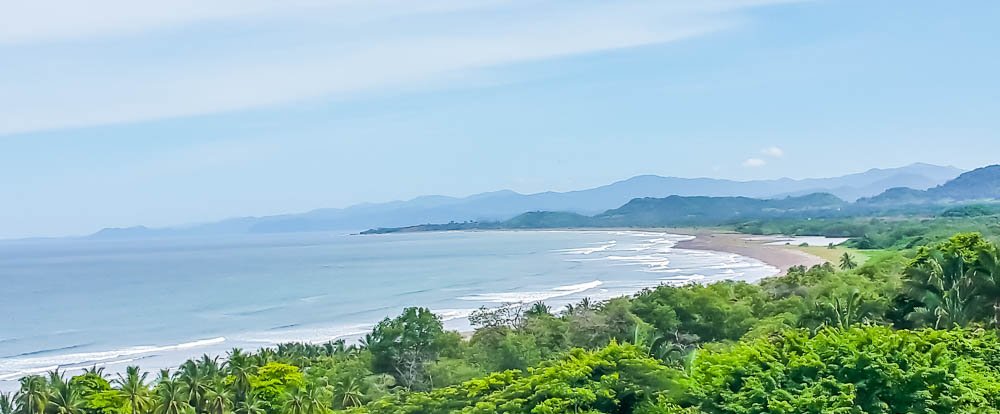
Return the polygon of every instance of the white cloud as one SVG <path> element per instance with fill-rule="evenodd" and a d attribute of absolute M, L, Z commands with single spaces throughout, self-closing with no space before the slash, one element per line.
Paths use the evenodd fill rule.
<path fill-rule="evenodd" d="M 762 150 L 761 154 L 771 157 L 776 158 L 780 158 L 784 156 L 784 150 L 776 146 L 772 146 Z"/>
<path fill-rule="evenodd" d="M 741 163 L 745 167 L 752 168 L 756 168 L 765 166 L 768 163 L 764 160 L 759 158 L 750 158 Z"/>
<path fill-rule="evenodd" d="M 675 41 L 733 27 L 745 8 L 785 1 L 775 0 L 708 0 L 696 2 L 617 2 L 577 1 L 565 3 L 525 1 L 391 0 L 288 1 L 246 0 L 142 2 L 123 0 L 97 0 L 90 2 L 44 0 L 27 2 L 9 2 L 0 7 L 0 55 L 13 64 L 0 66 L 0 134 L 140 121 L 241 110 L 323 97 L 347 98 L 358 93 L 406 90 L 478 69 L 526 61 Z"/>

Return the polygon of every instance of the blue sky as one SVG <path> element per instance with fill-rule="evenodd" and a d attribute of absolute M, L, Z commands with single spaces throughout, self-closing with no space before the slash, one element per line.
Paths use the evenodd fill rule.
<path fill-rule="evenodd" d="M 639 174 L 723 177 L 741 179 L 829 176 L 920 161 L 969 168 L 996 163 L 1000 138 L 1000 49 L 1000 3 L 993 1 L 935 2 L 889 1 L 628 1 L 382 0 L 278 1 L 244 0 L 145 2 L 110 0 L 79 2 L 41 0 L 0 4 L 0 237 L 84 234 L 106 226 L 167 225 L 408 198 L 425 194 L 462 195 L 500 189 L 530 192 L 586 188 Z"/>

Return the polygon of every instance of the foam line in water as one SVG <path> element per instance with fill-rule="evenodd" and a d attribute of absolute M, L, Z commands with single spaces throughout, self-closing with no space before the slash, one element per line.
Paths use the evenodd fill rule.
<path fill-rule="evenodd" d="M 295 342 L 311 343 L 316 344 L 347 337 L 361 335 L 369 332 L 375 324 L 361 324 L 343 325 L 339 326 L 301 327 L 290 329 L 274 329 L 266 331 L 248 333 L 233 338 L 234 341 L 241 343 L 245 342 L 252 343 L 256 346 L 266 346 L 280 343 Z"/>
<path fill-rule="evenodd" d="M 115 350 L 63 354 L 40 357 L 36 356 L 21 358 L 8 358 L 0 359 L 0 380 L 5 380 L 35 373 L 48 371 L 61 367 L 86 364 L 99 364 L 118 359 L 153 353 L 158 353 L 170 351 L 185 350 L 221 344 L 227 340 L 223 337 L 218 337 L 172 345 L 160 346 L 139 346 Z"/>
<path fill-rule="evenodd" d="M 63 347 L 44 349 L 3 357 L 4 358 L 12 358 L 33 356 L 46 354 L 69 350 L 76 349 L 90 345 L 91 344 L 77 344 Z"/>
<path fill-rule="evenodd" d="M 497 303 L 528 303 L 537 302 L 584 292 L 602 285 L 604 282 L 599 280 L 595 280 L 590 282 L 556 287 L 546 291 L 506 292 L 502 292 L 478 294 L 461 297 L 458 299 L 469 301 Z"/>
<path fill-rule="evenodd" d="M 10 374 L 6 374 L 0 375 L 0 381 L 14 380 L 26 376 L 36 374 L 40 374 L 58 369 L 60 367 L 57 365 L 48 366 L 38 367 L 17 372 Z"/>
<path fill-rule="evenodd" d="M 477 309 L 433 309 L 432 312 L 440 317 L 442 321 L 448 321 L 460 319 L 469 317 Z"/>
<path fill-rule="evenodd" d="M 603 242 L 598 246 L 594 247 L 574 248 L 554 250 L 556 252 L 568 254 L 576 254 L 589 255 L 595 253 L 602 252 L 611 249 L 617 245 L 617 241 L 611 240 L 612 241 Z"/>

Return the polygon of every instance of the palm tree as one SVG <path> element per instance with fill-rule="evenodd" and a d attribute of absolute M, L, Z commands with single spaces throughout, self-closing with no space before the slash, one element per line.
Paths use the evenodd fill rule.
<path fill-rule="evenodd" d="M 346 342 L 342 339 L 337 339 L 339 340 L 329 341 L 323 344 L 324 354 L 327 356 L 332 356 L 344 354 L 348 352 L 348 347 L 347 349 Z"/>
<path fill-rule="evenodd" d="M 15 401 L 20 414 L 44 414 L 46 408 L 49 400 L 49 391 L 45 379 L 37 374 L 20 378 L 20 388 L 15 397 Z"/>
<path fill-rule="evenodd" d="M 978 302 L 981 298 L 975 278 L 975 272 L 967 269 L 967 263 L 960 253 L 944 253 L 934 250 L 926 259 L 906 270 L 906 285 L 909 295 L 923 305 L 915 309 L 907 318 L 914 320 L 930 321 L 935 329 L 954 326 L 965 326 L 975 319 Z"/>
<path fill-rule="evenodd" d="M 697 347 L 697 343 L 699 339 L 697 335 L 681 333 L 680 330 L 663 334 L 654 334 L 649 343 L 649 355 L 667 363 L 675 365 L 683 360 L 688 353 Z"/>
<path fill-rule="evenodd" d="M 857 265 L 852 256 L 846 251 L 840 258 L 840 268 L 846 271 L 856 269 Z"/>
<path fill-rule="evenodd" d="M 14 401 L 14 396 L 10 393 L 4 393 L 0 392 L 0 414 L 13 414 L 16 408 Z"/>
<path fill-rule="evenodd" d="M 536 302 L 531 305 L 525 313 L 526 315 L 531 316 L 551 315 L 551 308 L 542 302 Z"/>
<path fill-rule="evenodd" d="M 210 379 L 217 379 L 221 373 L 221 367 L 219 361 L 219 357 L 211 357 L 204 353 L 201 359 L 197 363 L 200 372 L 204 376 Z"/>
<path fill-rule="evenodd" d="M 161 379 L 156 388 L 156 395 L 157 399 L 154 414 L 191 414 L 195 412 L 188 400 L 190 394 L 185 390 L 183 384 L 179 382 L 169 378 L 169 374 L 165 369 L 161 373 Z"/>
<path fill-rule="evenodd" d="M 277 354 L 273 348 L 264 348 L 259 350 L 256 354 L 250 354 L 254 360 L 255 365 L 259 366 L 263 366 L 277 359 Z"/>
<path fill-rule="evenodd" d="M 196 413 L 204 413 L 204 405 L 209 384 L 209 379 L 204 375 L 202 370 L 198 364 L 193 361 L 189 360 L 180 366 L 177 373 L 176 380 L 183 384 L 183 389 L 187 394 L 189 404 L 194 408 Z"/>
<path fill-rule="evenodd" d="M 652 357 L 668 363 L 676 363 L 682 360 L 688 353 L 695 348 L 698 341 L 697 335 L 689 334 L 685 334 L 678 331 L 663 333 L 659 333 L 653 328 L 648 326 L 644 327 L 637 325 L 634 329 L 633 340 L 633 344 L 646 351 L 647 354 Z"/>
<path fill-rule="evenodd" d="M 165 369 L 160 369 L 158 376 L 155 382 L 158 384 L 166 381 L 170 381 L 172 377 L 172 373 L 171 375 L 169 368 L 163 368 Z"/>
<path fill-rule="evenodd" d="M 84 410 L 84 402 L 79 394 L 70 383 L 63 376 L 57 369 L 49 373 L 49 383 L 50 391 L 48 411 L 58 414 L 81 414 Z"/>
<path fill-rule="evenodd" d="M 250 389 L 250 379 L 254 373 L 254 367 L 252 363 L 252 359 L 239 348 L 235 348 L 228 353 L 226 365 L 225 366 L 228 375 L 232 376 L 232 388 L 234 392 L 234 401 L 238 403 L 246 400 L 248 394 Z"/>
<path fill-rule="evenodd" d="M 117 379 L 113 381 L 118 387 L 118 391 L 122 397 L 128 400 L 131 414 L 144 414 L 148 412 L 151 401 L 149 393 L 149 389 L 145 382 L 148 375 L 146 372 L 140 372 L 139 366 L 127 366 L 124 377 L 121 373 L 117 374 Z"/>
<path fill-rule="evenodd" d="M 865 299 L 859 289 L 852 289 L 850 293 L 845 297 L 834 297 L 832 302 L 824 303 L 818 306 L 827 313 L 825 323 L 832 326 L 843 329 L 862 323 L 868 322 L 873 315 L 870 305 L 866 306 Z"/>
<path fill-rule="evenodd" d="M 396 386 L 396 380 L 392 375 L 386 374 L 373 374 L 375 375 L 370 375 L 363 378 L 364 388 L 369 396 L 379 393 L 383 394 L 388 392 L 388 390 Z"/>
<path fill-rule="evenodd" d="M 375 340 L 372 334 L 373 333 L 366 333 L 363 337 L 359 339 L 359 345 L 362 349 L 366 349 L 370 347 L 370 345 L 374 343 Z"/>
<path fill-rule="evenodd" d="M 314 387 L 310 387 L 305 389 L 294 389 L 289 396 L 282 408 L 282 414 L 324 414 L 328 409 L 320 400 L 319 388 Z"/>
<path fill-rule="evenodd" d="M 103 378 L 105 377 L 104 373 L 105 371 L 105 367 L 99 367 L 95 365 L 90 368 L 85 368 L 84 367 L 83 372 L 85 375 L 90 374 Z"/>
<path fill-rule="evenodd" d="M 330 410 L 328 408 L 325 404 L 323 404 L 319 387 L 313 387 L 308 387 L 306 391 L 307 414 L 323 414 Z"/>
<path fill-rule="evenodd" d="M 236 403 L 234 411 L 237 414 L 264 414 L 266 410 L 263 408 L 263 404 L 262 402 L 255 393 L 250 393 L 245 396 L 245 399 Z"/>
<path fill-rule="evenodd" d="M 308 411 L 308 403 L 305 394 L 296 390 L 288 398 L 282 408 L 281 414 L 310 414 Z"/>
<path fill-rule="evenodd" d="M 215 381 L 208 387 L 206 395 L 206 413 L 211 414 L 224 414 L 228 412 L 231 405 L 230 390 L 220 381 Z"/>
<path fill-rule="evenodd" d="M 993 326 L 1000 326 L 1000 248 L 993 246 L 991 248 L 983 249 L 978 252 L 978 259 L 974 270 L 979 280 L 985 287 L 985 293 L 993 303 Z"/>
<path fill-rule="evenodd" d="M 347 379 L 339 381 L 334 385 L 334 391 L 333 395 L 334 401 L 334 406 L 342 408 L 348 408 L 357 407 L 362 404 L 363 393 L 361 391 L 361 386 L 355 377 L 348 377 Z"/>

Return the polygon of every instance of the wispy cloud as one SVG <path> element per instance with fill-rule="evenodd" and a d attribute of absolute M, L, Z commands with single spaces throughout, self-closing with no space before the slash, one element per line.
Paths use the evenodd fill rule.
<path fill-rule="evenodd" d="M 388 0 L 215 0 L 208 2 L 196 0 L 174 0 L 167 2 L 139 2 L 128 0 L 92 0 L 84 2 L 65 0 L 36 0 L 21 2 L 8 2 L 0 6 L 0 44 L 70 41 L 77 42 L 97 37 L 110 37 L 189 26 L 197 24 L 221 22 L 299 19 L 309 15 L 331 22 L 360 21 L 391 17 L 403 14 L 415 15 L 456 11 L 494 6 L 503 1 L 497 0 L 483 0 L 476 2 L 457 0 L 427 0 L 416 2 Z"/>
<path fill-rule="evenodd" d="M 32 131 L 200 115 L 280 104 L 318 97 L 346 97 L 358 93 L 395 90 L 417 86 L 465 71 L 526 61 L 675 41 L 732 27 L 746 8 L 781 1 L 617 2 L 570 2 L 429 0 L 418 2 L 398 0 L 287 1 L 223 0 L 208 3 L 189 0 L 157 3 L 105 0 L 86 2 L 44 0 L 9 3 L 0 14 L 0 53 L 13 63 L 0 68 L 0 135 Z"/>
<path fill-rule="evenodd" d="M 762 150 L 761 153 L 766 156 L 774 158 L 782 158 L 785 154 L 784 150 L 776 146 L 772 146 Z"/>
<path fill-rule="evenodd" d="M 750 168 L 756 168 L 765 166 L 768 163 L 764 160 L 759 158 L 750 158 L 745 160 L 742 164 L 742 166 Z"/>

